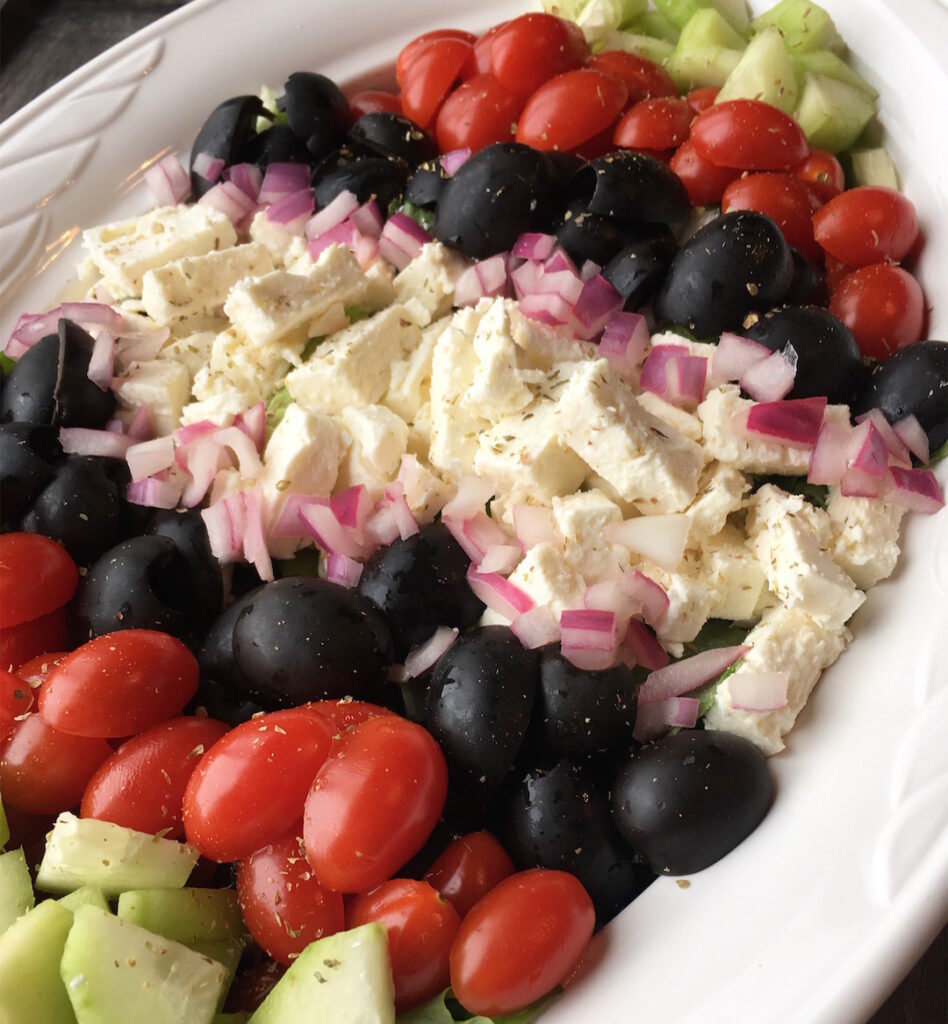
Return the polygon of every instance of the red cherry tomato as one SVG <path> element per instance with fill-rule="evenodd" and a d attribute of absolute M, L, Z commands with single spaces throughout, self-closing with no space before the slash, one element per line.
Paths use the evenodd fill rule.
<path fill-rule="evenodd" d="M 435 825 L 443 807 L 447 790 L 447 766 L 438 744 L 424 728 L 398 716 L 387 716 L 366 721 L 353 729 L 343 754 L 326 762 L 320 770 L 305 803 L 304 835 L 308 859 L 322 882 L 338 892 L 364 892 L 389 878 L 395 871 L 421 849 Z"/>
<path fill-rule="evenodd" d="M 824 204 L 845 189 L 845 178 L 843 168 L 834 155 L 824 150 L 814 149 L 801 163 L 792 168 L 791 174 L 812 186 Z"/>
<path fill-rule="evenodd" d="M 306 707 L 324 717 L 329 723 L 333 732 L 330 756 L 337 754 L 348 742 L 349 735 L 356 726 L 370 719 L 394 714 L 391 710 L 382 706 L 349 698 L 337 700 L 324 700 L 308 703 Z"/>
<path fill-rule="evenodd" d="M 738 99 L 715 104 L 699 114 L 692 125 L 690 139 L 698 153 L 713 164 L 744 170 L 785 170 L 801 162 L 810 153 L 806 138 L 797 122 L 777 108 L 758 100 Z"/>
<path fill-rule="evenodd" d="M 699 114 L 713 105 L 720 90 L 716 87 L 699 87 L 689 92 L 685 98 L 695 115 Z"/>
<path fill-rule="evenodd" d="M 589 56 L 589 48 L 582 36 L 572 24 L 550 14 L 534 13 L 520 16 L 510 21 L 494 35 L 490 49 L 490 71 L 499 82 L 510 91 L 522 97 L 530 96 L 551 78 L 582 66 Z"/>
<path fill-rule="evenodd" d="M 610 127 L 626 103 L 627 91 L 624 85 L 616 79 L 593 69 L 583 68 L 556 76 L 538 88 L 528 100 L 518 122 L 516 136 L 517 141 L 541 150 L 574 150 Z"/>
<path fill-rule="evenodd" d="M 593 903 L 576 876 L 560 871 L 535 869 L 511 875 L 489 892 L 463 919 L 450 954 L 450 977 L 455 996 L 470 1013 L 492 1015 L 514 1012 L 547 994 L 565 979 L 573 968 L 592 937 L 595 921 Z"/>
<path fill-rule="evenodd" d="M 827 254 L 825 258 L 826 282 L 831 295 L 839 285 L 854 269 L 831 256 Z"/>
<path fill-rule="evenodd" d="M 902 268 L 886 263 L 879 263 L 858 269 L 841 280 L 833 292 L 828 309 L 851 330 L 863 354 L 874 359 L 884 359 L 899 349 L 918 341 L 922 336 L 924 324 L 924 298 L 921 288 L 913 276 Z"/>
<path fill-rule="evenodd" d="M 152 834 L 163 832 L 173 839 L 183 834 L 182 806 L 185 789 L 192 774 L 205 754 L 229 729 L 225 724 L 208 718 L 181 717 L 158 725 L 123 743 L 98 769 L 85 788 L 81 805 L 81 816 L 113 822 L 138 831 Z"/>
<path fill-rule="evenodd" d="M 404 46 L 396 59 L 396 81 L 402 87 L 407 70 L 429 43 L 443 39 L 457 40 L 467 43 L 472 44 L 478 39 L 474 34 L 464 30 L 454 29 L 441 29 L 424 33 Z"/>
<path fill-rule="evenodd" d="M 321 884 L 306 859 L 299 822 L 289 833 L 240 862 L 237 869 L 237 892 L 243 918 L 255 941 L 273 958 L 284 964 L 290 964 L 312 941 L 345 929 L 345 913 L 341 894 L 330 891 Z"/>
<path fill-rule="evenodd" d="M 78 806 L 87 781 L 113 750 L 105 740 L 68 735 L 49 726 L 38 713 L 31 713 L 16 723 L 0 750 L 0 791 L 5 804 L 31 814 L 56 813 Z"/>
<path fill-rule="evenodd" d="M 502 22 L 492 27 L 475 42 L 472 55 L 462 72 L 463 77 L 468 78 L 477 75 L 491 73 L 491 53 L 494 39 L 498 33 L 507 26 L 510 22 Z"/>
<path fill-rule="evenodd" d="M 778 225 L 787 241 L 811 261 L 821 262 L 824 254 L 813 238 L 813 210 L 810 195 L 804 182 L 788 174 L 774 173 L 759 173 L 737 178 L 725 189 L 721 201 L 722 212 L 733 210 L 753 210 L 767 215 Z"/>
<path fill-rule="evenodd" d="M 915 208 L 911 201 L 894 189 L 876 186 L 861 186 L 844 192 L 830 200 L 813 217 L 815 240 L 831 255 L 852 267 L 860 267 L 887 260 L 898 261 L 904 258 L 914 246 L 919 234 L 919 225 Z"/>
<path fill-rule="evenodd" d="M 650 98 L 677 96 L 677 89 L 669 74 L 659 65 L 635 54 L 622 51 L 604 51 L 590 57 L 587 62 L 587 67 L 609 74 L 623 82 L 628 90 L 628 102 L 634 104 Z"/>
<path fill-rule="evenodd" d="M 346 909 L 346 928 L 352 928 L 372 922 L 383 923 L 387 929 L 397 1012 L 403 1012 L 430 999 L 447 986 L 449 978 L 449 952 L 460 923 L 456 910 L 427 882 L 405 879 L 393 879 L 368 892 L 351 900 Z"/>
<path fill-rule="evenodd" d="M 68 644 L 67 606 L 64 606 L 38 618 L 7 629 L 0 629 L 0 666 L 12 670 L 52 648 L 65 648 Z"/>
<path fill-rule="evenodd" d="M 130 736 L 178 714 L 197 689 L 200 669 L 194 655 L 175 637 L 153 630 L 131 629 L 100 636 L 84 644 L 61 661 L 50 673 L 40 695 L 39 708 L 44 720 L 55 728 L 74 735 L 113 738 Z"/>
<path fill-rule="evenodd" d="M 385 112 L 391 112 L 397 114 L 402 114 L 402 106 L 398 95 L 380 90 L 365 90 L 355 94 L 349 99 L 350 115 L 353 122 L 368 113 Z"/>
<path fill-rule="evenodd" d="M 456 38 L 444 38 L 428 42 L 421 50 L 405 71 L 402 83 L 401 102 L 404 114 L 422 128 L 426 128 L 433 122 L 438 109 L 459 76 L 462 68 L 472 53 L 472 43 Z"/>
<path fill-rule="evenodd" d="M 468 147 L 473 153 L 493 143 L 513 140 L 517 119 L 523 107 L 523 99 L 508 90 L 489 74 L 473 76 L 449 95 L 441 107 L 437 117 L 435 132 L 440 150 L 444 152 Z"/>
<path fill-rule="evenodd" d="M 690 140 L 682 144 L 672 156 L 669 165 L 682 181 L 693 205 L 708 205 L 720 202 L 726 187 L 742 173 L 736 169 L 717 166 L 700 155 Z"/>
<path fill-rule="evenodd" d="M 23 678 L 8 671 L 0 669 L 0 743 L 11 733 L 17 719 L 27 714 L 32 706 L 34 701 L 33 692 L 28 682 Z"/>
<path fill-rule="evenodd" d="M 461 917 L 465 916 L 476 903 L 502 880 L 514 873 L 515 869 L 513 862 L 498 840 L 488 831 L 479 831 L 462 836 L 447 846 L 423 877 L 453 905 Z"/>
<path fill-rule="evenodd" d="M 15 673 L 35 688 L 45 681 L 51 671 L 68 655 L 69 651 L 55 651 L 41 654 L 21 664 Z"/>
<path fill-rule="evenodd" d="M 243 859 L 287 833 L 301 815 L 308 790 L 328 755 L 331 744 L 331 728 L 323 717 L 303 707 L 258 716 L 238 725 L 212 747 L 188 781 L 183 800 L 185 834 L 204 856 L 219 862 Z"/>
<path fill-rule="evenodd" d="M 55 541 L 36 533 L 7 533 L 0 536 L 0 628 L 6 629 L 34 620 L 63 606 L 72 598 L 78 584 L 78 568 L 64 547 Z"/>
<path fill-rule="evenodd" d="M 642 101 L 630 108 L 620 119 L 615 129 L 614 140 L 616 146 L 629 149 L 662 150 L 676 148 L 686 140 L 694 115 L 686 101 L 676 97 L 660 97 Z"/>

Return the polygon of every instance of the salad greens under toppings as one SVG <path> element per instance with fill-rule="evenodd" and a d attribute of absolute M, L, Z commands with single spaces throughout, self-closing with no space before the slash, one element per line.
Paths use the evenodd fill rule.
<path fill-rule="evenodd" d="M 430 1001 L 398 1016 L 396 1024 L 455 1024 L 460 1021 L 469 1024 L 530 1024 L 558 998 L 559 991 L 557 990 L 527 1007 L 514 1013 L 491 1017 L 470 1014 L 454 999 L 450 987 Z"/>

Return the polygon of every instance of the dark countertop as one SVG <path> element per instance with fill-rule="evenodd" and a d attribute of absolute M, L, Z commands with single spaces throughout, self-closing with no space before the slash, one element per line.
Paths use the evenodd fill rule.
<path fill-rule="evenodd" d="M 112 45 L 160 17 L 183 5 L 182 0 L 0 0 L 0 120 L 4 120 L 41 92 Z M 941 1024 L 948 1019 L 948 928 L 939 936 L 901 985 L 868 1024 Z"/>

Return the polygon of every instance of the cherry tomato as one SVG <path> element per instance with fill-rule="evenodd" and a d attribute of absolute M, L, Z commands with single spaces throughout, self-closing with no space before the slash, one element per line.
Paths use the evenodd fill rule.
<path fill-rule="evenodd" d="M 346 909 L 346 928 L 352 928 L 372 922 L 381 922 L 387 929 L 397 1012 L 403 1012 L 430 999 L 447 986 L 449 978 L 449 952 L 460 923 L 456 910 L 428 882 L 405 879 L 394 879 L 350 901 Z"/>
<path fill-rule="evenodd" d="M 471 57 L 462 71 L 462 76 L 468 78 L 477 75 L 491 73 L 491 53 L 494 39 L 498 33 L 507 26 L 510 22 L 501 22 L 488 30 L 475 42 Z"/>
<path fill-rule="evenodd" d="M 63 606 L 38 618 L 7 629 L 0 629 L 0 666 L 12 670 L 52 648 L 66 648 L 68 641 L 67 607 Z"/>
<path fill-rule="evenodd" d="M 34 533 L 7 533 L 0 536 L 0 628 L 6 629 L 34 620 L 65 605 L 72 597 L 78 584 L 78 568 L 63 546 L 50 538 Z"/>
<path fill-rule="evenodd" d="M 35 688 L 41 683 L 44 682 L 53 668 L 68 655 L 69 651 L 55 651 L 41 654 L 21 664 L 15 673 Z"/>
<path fill-rule="evenodd" d="M 650 98 L 677 96 L 677 89 L 669 74 L 659 65 L 635 54 L 622 51 L 604 51 L 590 57 L 586 63 L 588 67 L 611 75 L 624 83 L 628 92 L 628 103 L 635 104 Z"/>
<path fill-rule="evenodd" d="M 518 122 L 516 136 L 517 141 L 542 150 L 573 150 L 610 127 L 625 104 L 628 95 L 625 86 L 615 78 L 592 69 L 583 68 L 558 75 L 539 87 L 528 100 Z"/>
<path fill-rule="evenodd" d="M 423 877 L 448 900 L 463 918 L 478 901 L 505 878 L 514 873 L 515 869 L 513 862 L 498 840 L 488 831 L 478 831 L 461 837 L 448 845 Z"/>
<path fill-rule="evenodd" d="M 426 128 L 432 123 L 441 104 L 458 78 L 462 68 L 472 52 L 472 44 L 468 41 L 455 38 L 444 38 L 428 42 L 406 68 L 402 83 L 401 102 L 404 114 L 422 128 Z"/>
<path fill-rule="evenodd" d="M 614 140 L 616 146 L 629 149 L 662 150 L 676 148 L 686 140 L 694 116 L 686 101 L 676 97 L 660 97 L 642 101 L 630 108 L 620 119 L 615 129 Z"/>
<path fill-rule="evenodd" d="M 839 285 L 854 269 L 831 256 L 826 253 L 825 258 L 826 282 L 831 295 Z"/>
<path fill-rule="evenodd" d="M 365 90 L 355 94 L 349 100 L 350 115 L 353 122 L 366 114 L 378 112 L 391 112 L 397 114 L 402 114 L 402 106 L 398 95 L 380 90 Z"/>
<path fill-rule="evenodd" d="M 304 833 L 307 855 L 322 882 L 338 892 L 364 892 L 389 878 L 396 870 L 419 851 L 434 827 L 443 807 L 447 790 L 447 766 L 439 746 L 424 728 L 398 716 L 387 716 L 366 721 L 353 729 L 343 754 L 330 760 L 320 769 L 305 804 Z"/>
<path fill-rule="evenodd" d="M 349 698 L 337 700 L 323 700 L 309 703 L 305 707 L 325 718 L 329 723 L 333 732 L 330 756 L 334 756 L 345 746 L 354 727 L 370 719 L 395 714 L 391 710 L 382 706 Z"/>
<path fill-rule="evenodd" d="M 23 678 L 8 671 L 0 669 L 0 743 L 11 733 L 17 719 L 28 713 L 33 704 L 33 692 L 28 682 Z"/>
<path fill-rule="evenodd" d="M 78 806 L 87 781 L 113 750 L 105 740 L 68 735 L 49 726 L 38 713 L 30 713 L 16 723 L 0 751 L 0 790 L 4 803 L 31 814 L 56 813 Z"/>
<path fill-rule="evenodd" d="M 700 113 L 692 125 L 690 140 L 699 154 L 713 164 L 745 170 L 785 170 L 799 163 L 810 153 L 806 138 L 798 123 L 779 109 L 761 101 L 750 99 L 738 99 L 715 104 Z"/>
<path fill-rule="evenodd" d="M 717 166 L 700 155 L 690 140 L 682 144 L 672 156 L 669 165 L 682 181 L 693 205 L 708 205 L 720 202 L 726 187 L 742 173 L 736 169 Z"/>
<path fill-rule="evenodd" d="M 240 862 L 237 869 L 237 892 L 243 918 L 255 941 L 273 958 L 284 964 L 290 964 L 310 942 L 345 929 L 345 913 L 341 894 L 333 892 L 321 884 L 306 859 L 301 835 L 303 823 L 299 822 L 289 833 Z"/>
<path fill-rule="evenodd" d="M 578 961 L 594 931 L 595 915 L 592 901 L 579 881 L 569 873 L 545 869 L 534 869 L 509 876 L 481 899 L 462 921 L 450 953 L 450 977 L 455 996 L 470 1013 L 489 1015 L 511 1013 L 544 996 L 564 980 Z"/>
<path fill-rule="evenodd" d="M 39 708 L 45 722 L 62 731 L 75 735 L 111 738 L 130 736 L 177 714 L 197 691 L 199 668 L 195 657 L 181 641 L 171 635 L 152 630 L 130 629 L 95 637 L 64 658 L 50 673 L 40 695 Z"/>
<path fill-rule="evenodd" d="M 699 87 L 689 92 L 685 98 L 695 115 L 699 114 L 713 105 L 720 90 L 716 87 Z"/>
<path fill-rule="evenodd" d="M 432 42 L 445 39 L 456 40 L 472 44 L 478 39 L 474 34 L 464 30 L 454 29 L 441 29 L 424 33 L 404 46 L 396 59 L 396 81 L 402 87 L 407 70 L 425 48 Z"/>
<path fill-rule="evenodd" d="M 919 236 L 919 225 L 914 205 L 898 191 L 880 186 L 861 186 L 844 192 L 830 200 L 813 217 L 815 240 L 831 255 L 853 267 L 861 267 L 886 260 L 899 261 L 909 253 Z"/>
<path fill-rule="evenodd" d="M 824 203 L 843 191 L 845 184 L 845 178 L 842 166 L 833 154 L 821 149 L 813 149 L 807 157 L 792 169 L 791 173 L 797 178 L 811 185 Z"/>
<path fill-rule="evenodd" d="M 589 58 L 589 48 L 582 36 L 572 24 L 550 14 L 534 13 L 520 16 L 508 22 L 493 38 L 490 50 L 490 71 L 499 82 L 510 91 L 523 97 L 530 96 L 551 78 L 580 67 Z"/>
<path fill-rule="evenodd" d="M 86 786 L 81 803 L 81 816 L 113 822 L 138 831 L 153 834 L 162 832 L 174 839 L 183 834 L 182 806 L 185 789 L 192 774 L 205 754 L 229 729 L 225 724 L 208 718 L 182 717 L 160 724 L 123 743 L 98 769 Z"/>
<path fill-rule="evenodd" d="M 733 210 L 752 210 L 766 214 L 777 224 L 789 244 L 795 247 L 811 261 L 821 262 L 824 254 L 813 238 L 813 209 L 809 193 L 804 182 L 788 174 L 767 172 L 740 177 L 729 184 L 722 195 L 721 204 L 722 212 Z"/>
<path fill-rule="evenodd" d="M 440 150 L 445 153 L 455 149 L 468 148 L 474 153 L 493 143 L 513 140 L 517 119 L 523 107 L 523 99 L 508 90 L 489 74 L 473 76 L 449 95 L 441 107 L 437 117 L 435 132 Z"/>
<path fill-rule="evenodd" d="M 286 833 L 301 816 L 308 789 L 328 756 L 331 744 L 331 728 L 323 717 L 303 707 L 260 715 L 237 726 L 215 744 L 189 779 L 183 802 L 185 834 L 204 856 L 219 862 L 243 859 Z"/>
<path fill-rule="evenodd" d="M 878 263 L 855 270 L 838 283 L 831 297 L 829 310 L 851 330 L 863 354 L 874 359 L 883 359 L 899 349 L 918 341 L 922 336 L 924 324 L 924 298 L 921 288 L 913 276 L 902 268 L 886 263 Z"/>

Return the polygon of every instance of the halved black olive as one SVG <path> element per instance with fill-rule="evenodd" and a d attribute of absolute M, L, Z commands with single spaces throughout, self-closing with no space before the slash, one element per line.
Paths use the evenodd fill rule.
<path fill-rule="evenodd" d="M 651 299 L 661 284 L 668 267 L 678 248 L 672 233 L 666 226 L 655 226 L 654 232 L 634 241 L 619 252 L 606 264 L 602 274 L 625 299 L 624 309 L 634 312 Z"/>
<path fill-rule="evenodd" d="M 825 273 L 822 267 L 808 260 L 796 249 L 791 246 L 791 254 L 793 261 L 793 276 L 790 287 L 784 299 L 786 305 L 799 306 L 827 306 L 829 299 L 829 294 Z"/>
<path fill-rule="evenodd" d="M 766 313 L 742 333 L 775 352 L 790 346 L 797 355 L 796 377 L 788 398 L 805 398 L 825 395 L 830 402 L 848 403 L 864 380 L 864 368 L 859 348 L 849 329 L 826 310 L 814 306 L 802 307 L 789 306 Z"/>
<path fill-rule="evenodd" d="M 308 164 L 312 162 L 312 157 L 304 142 L 297 137 L 287 125 L 275 125 L 248 139 L 238 152 L 237 161 L 251 163 L 263 170 L 271 163 L 287 163 Z"/>
<path fill-rule="evenodd" d="M 22 422 L 0 424 L 0 515 L 3 529 L 14 529 L 35 498 L 54 477 L 55 469 L 51 463 L 62 459 L 62 451 L 57 438 L 57 431 L 48 426 Z"/>
<path fill-rule="evenodd" d="M 393 156 L 413 166 L 437 157 L 438 148 L 432 137 L 407 117 L 387 111 L 376 111 L 364 115 L 358 119 L 349 132 L 350 139 L 379 155 L 385 157 Z"/>
<path fill-rule="evenodd" d="M 195 695 L 182 711 L 188 715 L 199 713 L 233 727 L 251 719 L 255 715 L 268 710 L 241 696 L 226 686 L 212 679 L 202 678 Z"/>
<path fill-rule="evenodd" d="M 566 189 L 581 169 L 586 165 L 586 161 L 581 157 L 572 153 L 555 150 L 546 151 L 545 155 L 553 173 L 555 182 L 562 188 Z"/>
<path fill-rule="evenodd" d="M 588 259 L 604 267 L 628 241 L 627 229 L 616 220 L 589 212 L 582 201 L 575 201 L 567 207 L 556 233 L 556 238 L 579 268 Z"/>
<path fill-rule="evenodd" d="M 349 104 L 344 94 L 332 80 L 321 74 L 310 72 L 294 72 L 287 80 L 284 87 L 284 94 L 278 102 L 278 106 L 285 111 L 291 130 L 309 145 L 311 139 L 324 137 L 334 133 L 341 141 L 349 121 Z"/>
<path fill-rule="evenodd" d="M 629 221 L 678 225 L 686 223 L 691 215 L 691 204 L 681 180 L 663 163 L 642 153 L 622 150 L 597 158 L 575 175 L 571 185 L 571 197 L 585 202 L 586 209 L 599 215 Z"/>
<path fill-rule="evenodd" d="M 403 192 L 408 176 L 408 166 L 400 161 L 379 157 L 370 157 L 353 160 L 321 175 L 314 174 L 315 194 L 317 208 L 324 208 L 344 190 L 352 192 L 361 204 L 375 197 L 383 211 L 387 210 L 389 204 Z"/>
<path fill-rule="evenodd" d="M 446 185 L 450 178 L 442 167 L 439 160 L 430 160 L 420 164 L 408 181 L 404 193 L 404 199 L 419 207 L 433 209 L 439 200 Z"/>
<path fill-rule="evenodd" d="M 192 146 L 189 166 L 192 192 L 198 198 L 211 189 L 214 184 L 194 171 L 194 161 L 201 154 L 223 160 L 226 166 L 238 162 L 237 154 L 256 133 L 256 120 L 267 113 L 258 96 L 237 96 L 224 101 L 210 113 L 198 133 Z"/>
<path fill-rule="evenodd" d="M 168 537 L 173 540 L 190 573 L 192 604 L 196 611 L 195 632 L 203 634 L 220 612 L 223 604 L 223 583 L 220 563 L 211 551 L 206 527 L 198 509 L 159 510 L 155 513 L 148 527 L 148 534 Z"/>
<path fill-rule="evenodd" d="M 199 666 L 203 677 L 210 678 L 235 693 L 235 700 L 242 700 L 247 696 L 248 686 L 236 663 L 233 640 L 234 627 L 245 606 L 263 587 L 256 587 L 238 599 L 219 614 L 204 637 L 198 655 Z M 265 703 L 265 709 L 270 710 L 277 706 L 273 701 Z"/>

